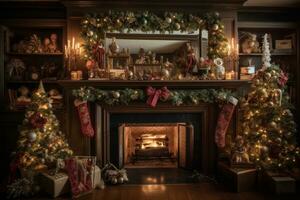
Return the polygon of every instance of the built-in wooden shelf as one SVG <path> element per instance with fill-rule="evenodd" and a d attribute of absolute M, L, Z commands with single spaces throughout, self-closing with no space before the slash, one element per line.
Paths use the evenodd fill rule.
<path fill-rule="evenodd" d="M 17 56 L 61 56 L 64 54 L 62 53 L 21 53 L 13 52 L 9 52 L 5 54 L 8 54 L 6 55 Z"/>
<path fill-rule="evenodd" d="M 40 80 L 35 80 L 37 81 L 31 80 L 10 80 L 6 82 L 9 84 L 36 84 L 40 82 Z M 57 82 L 57 80 L 42 80 L 43 83 L 49 83 L 56 84 Z"/>
<path fill-rule="evenodd" d="M 293 52 L 271 52 L 271 56 L 290 56 L 288 55 L 292 56 L 297 55 Z M 239 56 L 262 56 L 262 53 L 249 53 L 251 54 L 245 53 L 239 53 Z"/>

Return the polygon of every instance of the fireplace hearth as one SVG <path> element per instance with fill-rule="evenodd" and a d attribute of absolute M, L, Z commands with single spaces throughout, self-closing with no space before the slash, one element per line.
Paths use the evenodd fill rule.
<path fill-rule="evenodd" d="M 123 146 L 124 164 L 124 168 L 177 168 L 178 166 L 187 167 L 186 158 L 187 150 L 193 155 L 194 136 L 192 125 L 187 125 L 183 123 L 144 123 L 122 124 L 119 128 L 119 137 L 123 139 L 121 146 Z M 185 139 L 189 135 L 190 140 Z"/>
<path fill-rule="evenodd" d="M 214 169 L 214 165 L 216 157 L 214 145 L 214 126 L 215 122 L 214 105 L 208 104 L 203 104 L 196 106 L 181 106 L 179 107 L 168 104 L 163 104 L 153 108 L 143 104 L 138 104 L 123 106 L 105 106 L 97 103 L 96 110 L 96 138 L 95 143 L 96 155 L 99 161 L 100 166 L 104 166 L 106 163 L 110 162 L 120 168 L 135 169 L 144 170 L 142 169 L 164 168 L 196 170 L 205 174 L 211 174 L 210 169 Z"/>

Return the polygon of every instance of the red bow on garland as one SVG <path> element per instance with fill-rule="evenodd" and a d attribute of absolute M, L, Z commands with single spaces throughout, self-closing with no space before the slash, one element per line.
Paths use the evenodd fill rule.
<path fill-rule="evenodd" d="M 151 107 L 155 107 L 159 99 L 163 100 L 161 101 L 165 101 L 169 98 L 170 94 L 170 91 L 166 88 L 168 87 L 163 87 L 160 89 L 156 89 L 150 86 L 149 86 L 146 91 L 148 97 L 147 104 L 151 106 Z"/>

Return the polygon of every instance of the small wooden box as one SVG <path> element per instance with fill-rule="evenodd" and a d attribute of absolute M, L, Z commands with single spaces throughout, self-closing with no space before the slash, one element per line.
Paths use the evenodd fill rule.
<path fill-rule="evenodd" d="M 244 169 L 246 168 L 231 168 L 230 166 L 223 162 L 219 162 L 218 165 L 218 175 L 219 179 L 227 185 L 232 191 L 237 192 L 243 192 L 256 190 L 255 189 L 257 178 L 257 170 L 254 168 Z"/>

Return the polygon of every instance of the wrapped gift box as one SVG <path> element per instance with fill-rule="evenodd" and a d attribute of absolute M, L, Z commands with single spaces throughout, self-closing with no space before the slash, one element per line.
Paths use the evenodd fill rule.
<path fill-rule="evenodd" d="M 70 183 L 68 179 L 68 175 L 66 173 L 60 172 L 53 175 L 52 175 L 48 173 L 41 173 L 41 175 L 39 179 L 41 188 L 44 192 L 48 194 L 52 197 L 55 198 L 62 195 L 70 192 Z M 93 181 L 92 179 L 93 187 L 94 189 L 100 185 L 101 177 L 101 172 L 100 167 L 96 166 L 94 171 L 95 175 Z"/>
<path fill-rule="evenodd" d="M 42 173 L 40 179 L 40 185 L 42 190 L 53 197 L 54 198 L 67 193 L 70 191 L 70 183 L 69 183 L 67 174 L 61 172 L 54 175 L 51 175 L 47 173 Z"/>
<path fill-rule="evenodd" d="M 248 168 L 250 169 L 244 168 L 234 168 L 223 162 L 219 162 L 218 165 L 218 178 L 229 186 L 232 191 L 237 192 L 244 192 L 256 190 L 255 189 L 257 178 L 257 170 L 254 168 Z"/>
<path fill-rule="evenodd" d="M 267 172 L 263 172 L 260 179 L 260 186 L 269 191 L 270 193 L 275 194 L 292 194 L 296 192 L 296 180 L 288 175 L 289 174 L 279 173 Z"/>

